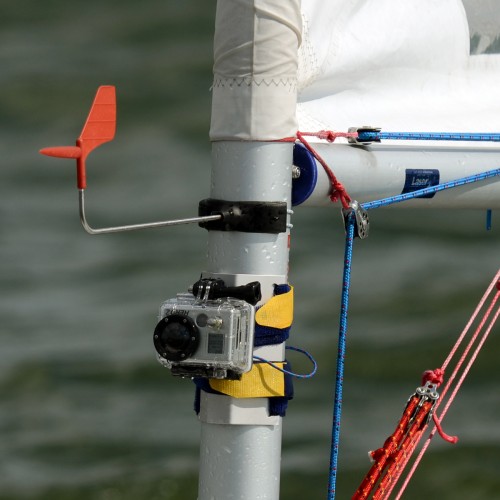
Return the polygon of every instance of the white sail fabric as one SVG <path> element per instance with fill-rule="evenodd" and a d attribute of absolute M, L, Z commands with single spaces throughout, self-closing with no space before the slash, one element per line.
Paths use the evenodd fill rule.
<path fill-rule="evenodd" d="M 298 0 L 218 0 L 217 6 L 212 116 L 210 135 L 212 140 L 272 140 L 293 136 L 297 130 L 312 131 L 327 129 L 346 131 L 348 127 L 368 125 L 379 127 L 386 131 L 432 131 L 499 132 L 500 125 L 500 55 L 469 55 L 469 30 L 465 11 L 461 0 L 302 0 L 302 6 Z M 298 62 L 296 52 L 300 43 Z"/>
<path fill-rule="evenodd" d="M 213 141 L 226 140 L 273 140 L 296 135 L 297 127 L 295 116 L 297 85 L 297 53 L 301 35 L 301 25 L 300 0 L 218 0 L 214 44 L 214 75 L 210 137 Z"/>
<path fill-rule="evenodd" d="M 500 132 L 500 57 L 496 55 L 469 56 L 469 31 L 465 11 L 461 0 L 302 0 L 303 39 L 299 54 L 298 97 L 297 116 L 300 130 L 310 131 L 329 129 L 346 131 L 348 127 L 367 125 L 381 127 L 386 131 L 429 131 Z"/>

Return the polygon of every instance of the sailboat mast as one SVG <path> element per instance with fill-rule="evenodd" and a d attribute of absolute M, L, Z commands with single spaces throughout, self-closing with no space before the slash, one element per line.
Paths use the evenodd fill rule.
<path fill-rule="evenodd" d="M 301 30 L 300 1 L 262 0 L 218 0 L 214 44 L 214 78 L 210 137 L 212 141 L 212 166 L 211 199 L 239 202 L 285 203 L 290 210 L 293 143 L 275 141 L 295 135 L 297 128 L 295 116 L 297 59 Z M 201 391 L 200 412 L 201 427 L 199 500 L 234 498 L 279 499 L 282 416 L 269 414 L 269 398 L 260 397 L 238 398 Z M 229 287 L 259 280 L 262 290 L 262 305 L 273 296 L 275 284 L 287 284 L 289 241 L 289 212 L 286 230 L 276 233 L 269 233 L 259 229 L 244 231 L 209 230 L 205 277 L 221 277 Z M 279 361 L 284 359 L 284 343 L 257 347 L 254 353 L 264 358 Z"/>

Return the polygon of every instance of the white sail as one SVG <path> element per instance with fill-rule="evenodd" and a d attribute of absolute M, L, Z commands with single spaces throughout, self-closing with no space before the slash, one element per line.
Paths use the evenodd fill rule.
<path fill-rule="evenodd" d="M 469 26 L 461 0 L 432 0 L 397 2 L 390 0 L 329 0 L 328 2 L 306 1 L 302 3 L 303 19 L 303 40 L 299 55 L 299 77 L 298 116 L 299 128 L 303 130 L 331 129 L 344 130 L 352 126 L 372 125 L 388 130 L 417 131 L 437 131 L 498 132 L 500 111 L 500 56 L 495 54 L 470 56 Z"/>
<path fill-rule="evenodd" d="M 270 0 L 235 1 L 219 0 L 217 5 L 216 26 L 214 42 L 214 73 L 210 137 L 212 141 L 231 140 L 262 141 L 279 139 L 295 135 L 297 128 L 295 113 L 297 86 L 297 49 L 301 36 L 301 17 L 298 1 L 277 2 Z"/>

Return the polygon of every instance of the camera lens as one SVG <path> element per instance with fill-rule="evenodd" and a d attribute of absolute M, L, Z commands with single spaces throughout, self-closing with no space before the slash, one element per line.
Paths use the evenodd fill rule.
<path fill-rule="evenodd" d="M 188 358 L 194 354 L 199 344 L 199 333 L 198 329 L 194 323 L 189 317 L 180 315 L 172 314 L 162 319 L 155 328 L 154 335 L 154 344 L 157 351 L 161 356 L 171 361 L 181 361 Z"/>

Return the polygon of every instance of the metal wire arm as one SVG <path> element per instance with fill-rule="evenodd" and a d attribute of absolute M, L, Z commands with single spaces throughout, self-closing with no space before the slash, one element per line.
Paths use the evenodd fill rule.
<path fill-rule="evenodd" d="M 87 221 L 85 213 L 85 204 L 84 189 L 79 189 L 79 208 L 80 220 L 86 232 L 92 235 L 112 233 L 129 231 L 141 229 L 154 228 L 186 224 L 195 223 L 214 221 L 222 218 L 221 214 L 210 215 L 206 216 L 181 219 L 146 223 L 129 225 L 99 228 L 92 228 Z"/>

